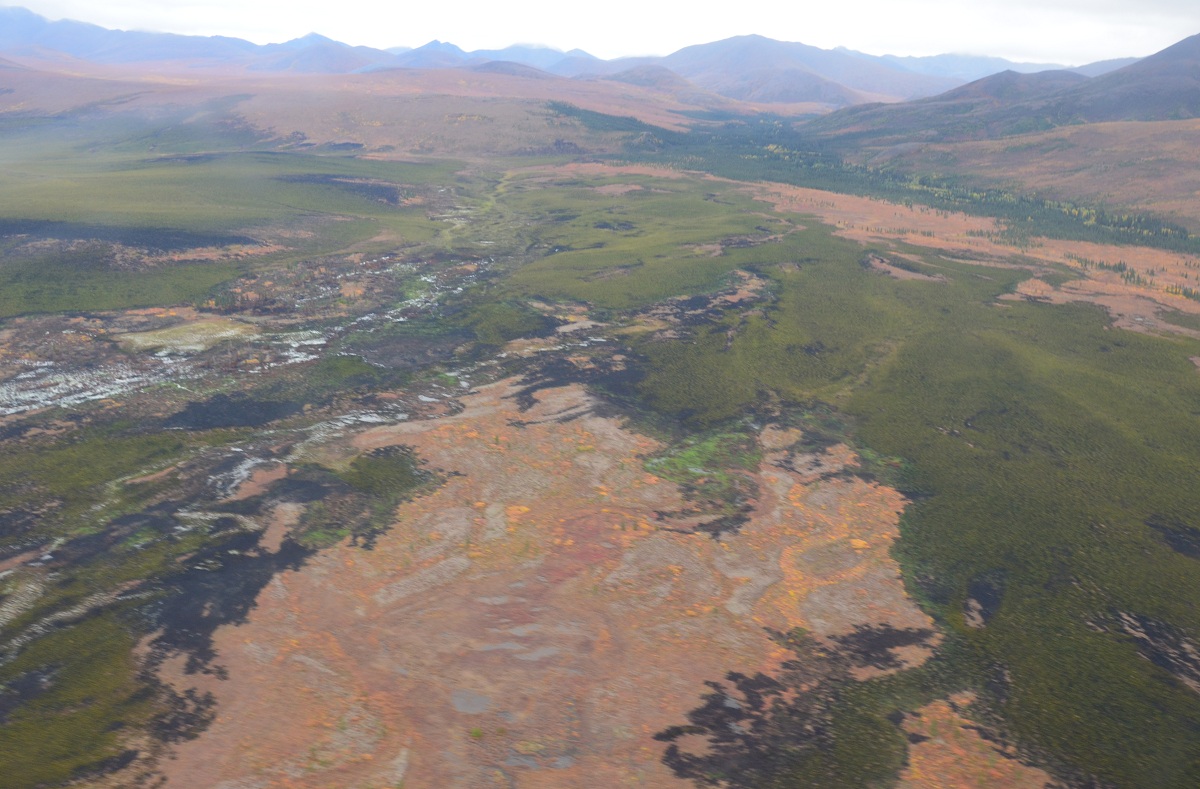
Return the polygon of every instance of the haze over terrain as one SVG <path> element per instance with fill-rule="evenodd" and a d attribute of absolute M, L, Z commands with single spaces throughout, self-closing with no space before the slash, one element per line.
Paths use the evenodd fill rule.
<path fill-rule="evenodd" d="M 1133 21 L 1120 3 L 903 4 L 909 15 L 996 35 L 1023 21 L 1029 61 L 937 53 L 945 30 L 913 31 L 884 6 L 810 10 L 803 36 L 784 13 L 763 37 L 732 16 L 666 55 L 608 58 L 505 41 L 553 38 L 557 6 L 497 43 L 471 43 L 496 8 L 416 49 L 388 48 L 433 21 L 414 8 L 407 28 L 341 6 L 244 4 L 241 25 L 281 19 L 361 43 L 322 9 L 378 27 L 378 49 L 311 35 L 197 36 L 183 4 L 130 2 L 104 11 L 177 33 L 126 32 L 0 7 L 0 783 L 4 788 L 323 789 L 330 787 L 565 787 L 1193 789 L 1200 784 L 1200 109 L 1200 34 L 1193 4 L 1147 2 Z M 1120 22 L 1128 38 L 1082 58 L 1052 56 L 1047 40 L 1101 36 Z M 864 31 L 859 52 L 837 46 L 834 10 Z M 618 2 L 597 15 L 596 34 L 635 17 Z M 864 44 L 881 24 L 906 39 L 895 47 Z M 638 17 L 637 33 L 655 34 L 657 5 Z M 51 17 L 77 7 L 60 0 L 36 5 Z"/>
<path fill-rule="evenodd" d="M 829 50 L 750 35 L 686 47 L 668 56 L 603 60 L 578 49 L 564 52 L 546 47 L 513 45 L 504 49 L 466 52 L 451 43 L 433 41 L 414 49 L 382 50 L 344 44 L 314 33 L 280 44 L 256 45 L 242 39 L 115 31 L 68 20 L 51 22 L 20 7 L 0 9 L 0 51 L 11 57 L 28 59 L 31 65 L 62 68 L 75 59 L 114 66 L 139 64 L 165 70 L 244 70 L 249 72 L 331 74 L 362 73 L 391 68 L 447 69 L 463 68 L 533 77 L 539 75 L 585 79 L 608 78 L 677 93 L 706 91 L 737 100 L 771 103 L 815 103 L 827 109 L 870 101 L 895 101 L 933 95 L 967 81 L 1005 70 L 1040 71 L 1059 67 L 1048 64 L 1016 63 L 999 58 L 944 55 L 918 58 L 878 57 L 845 49 Z M 1093 76 L 1129 63 L 1119 58 L 1085 66 L 1080 71 Z"/>
<path fill-rule="evenodd" d="M 127 0 L 119 4 L 98 5 L 84 0 L 35 0 L 27 7 L 51 19 L 76 19 L 118 29 L 241 37 L 262 44 L 300 38 L 312 30 L 351 44 L 385 49 L 399 45 L 414 47 L 431 40 L 450 40 L 468 49 L 498 49 L 514 42 L 539 42 L 564 49 L 580 48 L 605 58 L 665 54 L 696 43 L 760 32 L 829 49 L 844 47 L 880 55 L 927 56 L 945 52 L 1000 56 L 1016 61 L 1057 62 L 1076 65 L 1112 57 L 1140 57 L 1166 47 L 1188 31 L 1200 29 L 1200 9 L 1187 0 L 1146 0 L 1134 6 L 1122 1 L 1080 2 L 1073 0 L 975 0 L 966 4 L 949 0 L 916 0 L 902 4 L 872 0 L 855 0 L 851 4 L 755 5 L 752 9 L 723 5 L 706 7 L 701 14 L 672 3 L 648 4 L 614 0 L 584 23 L 546 0 L 521 0 L 501 5 L 480 0 L 462 0 L 451 15 L 434 6 L 381 7 L 363 0 L 348 0 L 335 6 L 314 0 L 257 0 L 251 3 L 211 0 L 202 6 L 176 0 Z"/>

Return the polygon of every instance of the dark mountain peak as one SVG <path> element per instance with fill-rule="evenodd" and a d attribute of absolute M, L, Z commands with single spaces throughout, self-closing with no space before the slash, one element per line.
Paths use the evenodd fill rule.
<path fill-rule="evenodd" d="M 960 80 L 914 73 L 884 60 L 833 50 L 826 50 L 801 43 L 779 41 L 755 34 L 731 37 L 720 41 L 687 47 L 661 59 L 662 64 L 702 87 L 728 97 L 758 101 L 817 102 L 841 106 L 873 99 L 898 99 L 932 95 L 960 84 Z M 795 89 L 788 90 L 787 80 L 798 80 Z"/>
<path fill-rule="evenodd" d="M 764 36 L 760 34 L 746 34 L 735 36 L 722 40 L 716 43 L 728 42 L 729 43 L 752 44 L 785 45 L 790 42 L 784 42 Z"/>
<path fill-rule="evenodd" d="M 341 43 L 315 32 L 312 32 L 302 37 L 292 40 L 287 44 L 304 45 L 329 44 L 339 44 Z M 344 43 L 340 45 L 346 46 Z"/>
<path fill-rule="evenodd" d="M 1062 110 L 1077 119 L 1089 121 L 1168 120 L 1200 117 L 1200 35 L 1194 35 L 1127 66 L 1091 79 L 1064 99 Z"/>
<path fill-rule="evenodd" d="M 802 54 L 818 52 L 841 55 L 830 51 L 823 50 L 796 42 L 785 42 L 773 39 L 757 34 L 749 34 L 731 37 L 714 42 L 686 47 L 666 57 L 667 61 L 685 61 L 701 58 L 710 58 L 715 54 L 728 56 L 737 55 L 754 59 L 758 61 L 775 61 L 781 58 L 792 58 Z"/>
<path fill-rule="evenodd" d="M 412 50 L 413 52 L 424 53 L 442 53 L 464 57 L 468 54 L 457 46 L 449 42 L 444 42 L 435 39 L 422 46 Z"/>
<path fill-rule="evenodd" d="M 605 78 L 611 80 L 662 91 L 676 91 L 693 87 L 691 83 L 680 75 L 661 65 L 649 64 L 642 64 Z"/>
<path fill-rule="evenodd" d="M 540 44 L 517 44 L 498 50 L 478 50 L 464 54 L 475 60 L 498 61 L 505 61 L 523 64 L 544 71 L 551 71 L 554 65 L 560 62 L 568 56 L 560 50 Z"/>
<path fill-rule="evenodd" d="M 475 72 L 484 73 L 500 74 L 531 79 L 558 79 L 558 77 L 535 67 L 520 62 L 496 60 L 472 66 L 471 70 Z"/>
<path fill-rule="evenodd" d="M 232 61 L 254 51 L 256 46 L 248 41 L 226 37 L 208 37 L 134 31 L 111 30 L 96 25 L 70 20 L 50 21 L 23 8 L 13 7 L 0 7 L 0 51 L 39 53 L 51 52 L 101 63 L 123 63 L 190 59 L 222 59 Z"/>
<path fill-rule="evenodd" d="M 342 43 L 314 32 L 288 42 L 261 46 L 240 39 L 115 30 L 69 20 L 51 21 L 22 7 L 0 7 L 0 53 L 56 58 L 69 57 L 100 63 L 157 63 L 167 67 L 281 70 L 311 73 L 348 73 L 395 67 L 428 69 L 478 67 L 516 73 L 515 64 L 561 76 L 606 77 L 672 92 L 691 87 L 734 99 L 762 102 L 818 103 L 829 109 L 875 101 L 894 102 L 932 96 L 964 84 L 963 74 L 992 74 L 1003 67 L 1026 73 L 1038 64 L 1015 64 L 995 58 L 955 55 L 914 58 L 878 57 L 842 48 L 829 50 L 752 33 L 683 48 L 668 56 L 603 60 L 577 48 L 566 53 L 540 44 L 517 44 L 501 50 L 465 51 L 453 43 L 433 40 L 416 49 L 395 48 L 387 51 Z M 1200 110 L 1200 84 L 1200 36 L 1194 36 L 1143 60 L 1108 74 L 1094 92 L 1062 105 L 1071 120 L 1194 117 Z M 1010 73 L 947 95 L 948 101 L 1017 102 L 1070 89 L 1070 78 L 1057 71 L 1055 76 L 1026 80 Z M 1111 66 L 1096 64 L 1079 72 L 1098 75 Z M 663 67 L 665 72 L 641 68 L 650 66 Z"/>
<path fill-rule="evenodd" d="M 22 7 L 0 7 L 0 46 L 10 47 L 14 44 L 43 44 L 48 37 L 58 36 L 85 37 L 107 36 L 119 31 L 111 31 L 93 24 L 68 20 L 53 21 Z"/>
<path fill-rule="evenodd" d="M 1007 102 L 1028 100 L 1041 97 L 1088 81 L 1089 77 L 1067 70 L 1054 70 L 1031 73 L 1020 73 L 1010 69 L 983 78 L 946 92 L 927 101 L 943 102 L 970 99 L 990 99 Z"/>
<path fill-rule="evenodd" d="M 11 6 L 0 6 L 0 19 L 4 19 L 7 21 L 19 21 L 49 23 L 48 19 L 23 7 Z"/>
<path fill-rule="evenodd" d="M 1182 120 L 1200 117 L 1200 36 L 1193 36 L 1150 56 L 1114 71 L 1090 78 L 1067 69 L 1025 74 L 1005 71 L 954 89 L 937 96 L 901 104 L 852 107 L 811 122 L 811 130 L 829 136 L 849 135 L 860 143 L 879 144 L 913 140 L 946 141 L 997 138 L 1073 124 L 1130 121 Z"/>
<path fill-rule="evenodd" d="M 1071 71 L 1091 77 L 1100 76 L 1138 62 L 1141 58 L 1131 57 L 1098 61 L 1070 69 Z"/>
<path fill-rule="evenodd" d="M 1141 63 L 1160 64 L 1178 63 L 1182 62 L 1191 63 L 1200 62 L 1200 34 L 1196 34 L 1182 40 L 1158 52 L 1139 61 Z"/>
<path fill-rule="evenodd" d="M 314 32 L 282 43 L 274 44 L 269 44 L 263 47 L 263 52 L 278 53 L 297 53 L 307 50 L 326 48 L 349 48 L 348 45 L 342 44 L 331 39 Z"/>
<path fill-rule="evenodd" d="M 1173 45 L 1121 68 L 1106 73 L 1096 81 L 1100 84 L 1116 85 L 1132 83 L 1152 83 L 1161 85 L 1168 81 L 1176 88 L 1189 84 L 1194 85 L 1200 80 L 1200 72 L 1196 71 L 1200 63 L 1200 33 L 1182 40 Z"/>
<path fill-rule="evenodd" d="M 551 72 L 561 76 L 578 77 L 600 77 L 612 75 L 640 65 L 660 63 L 664 59 L 660 57 L 627 57 L 608 60 L 603 60 L 586 53 L 579 55 L 567 53 L 559 60 L 546 67 Z"/>
<path fill-rule="evenodd" d="M 287 71 L 299 73 L 349 73 L 366 71 L 395 65 L 397 57 L 389 53 L 367 47 L 354 47 L 318 34 L 310 34 L 279 45 L 271 45 L 262 49 L 259 56 L 250 60 L 245 67 L 257 71 Z"/>

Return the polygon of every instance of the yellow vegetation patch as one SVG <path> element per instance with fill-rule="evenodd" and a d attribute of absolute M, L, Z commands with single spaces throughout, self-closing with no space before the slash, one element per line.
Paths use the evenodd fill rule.
<path fill-rule="evenodd" d="M 122 334 L 115 337 L 126 350 L 141 351 L 160 349 L 178 352 L 197 352 L 205 350 L 227 340 L 255 337 L 259 333 L 256 327 L 234 320 L 222 318 L 211 318 L 152 331 Z"/>

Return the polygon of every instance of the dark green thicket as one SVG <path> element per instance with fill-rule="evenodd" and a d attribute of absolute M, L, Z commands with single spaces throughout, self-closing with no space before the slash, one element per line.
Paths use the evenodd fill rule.
<path fill-rule="evenodd" d="M 51 786 L 104 767 L 122 756 L 122 727 L 144 725 L 155 710 L 154 700 L 137 680 L 133 651 L 136 641 L 113 613 L 105 613 L 37 640 L 15 661 L 0 668 L 1 704 L 20 687 L 24 702 L 3 718 L 0 727 L 0 761 L 5 767 L 4 785 L 19 787 Z"/>
<path fill-rule="evenodd" d="M 961 634 L 981 664 L 992 663 L 1005 669 L 1012 685 L 995 703 L 1019 738 L 1120 786 L 1189 786 L 1200 780 L 1200 698 L 1161 668 L 1164 658 L 1152 644 L 1143 649 L 1111 622 L 1124 612 L 1176 626 L 1194 638 L 1200 631 L 1197 560 L 1175 550 L 1146 522 L 1161 518 L 1173 534 L 1200 519 L 1200 495 L 1193 481 L 1200 470 L 1200 382 L 1188 357 L 1196 346 L 1111 330 L 1102 314 L 1091 308 L 1022 305 L 980 316 L 974 327 L 929 332 L 889 360 L 855 396 L 850 406 L 862 420 L 861 438 L 872 446 L 913 461 L 912 486 L 930 497 L 908 507 L 898 553 L 909 575 L 948 628 Z M 1003 597 L 993 617 L 978 631 L 965 626 L 962 609 L 973 580 L 998 572 L 1005 578 Z"/>
<path fill-rule="evenodd" d="M 649 405 L 701 425 L 735 417 L 770 391 L 794 398 L 831 397 L 857 419 L 859 443 L 910 462 L 898 483 L 916 499 L 905 515 L 898 552 L 914 590 L 962 644 L 956 668 L 977 691 L 988 688 L 996 671 L 1009 678 L 1009 688 L 985 696 L 1019 741 L 1051 759 L 1124 786 L 1191 786 L 1200 754 L 1200 699 L 1163 668 L 1167 646 L 1142 645 L 1113 622 L 1129 612 L 1196 638 L 1200 631 L 1200 565 L 1161 537 L 1200 522 L 1200 493 L 1193 482 L 1200 471 L 1200 382 L 1188 357 L 1198 352 L 1195 343 L 1152 338 L 1112 329 L 1097 308 L 997 303 L 991 299 L 1012 285 L 1013 273 L 988 269 L 989 281 L 943 260 L 949 283 L 896 282 L 829 253 L 795 271 L 779 272 L 780 296 L 766 318 L 750 321 L 726 348 L 724 327 L 701 328 L 692 342 L 647 342 L 644 390 Z M 983 629 L 968 628 L 961 613 L 973 581 L 999 571 L 1006 580 L 1002 603 Z M 1156 531 L 1145 524 L 1155 518 L 1167 525 Z"/>

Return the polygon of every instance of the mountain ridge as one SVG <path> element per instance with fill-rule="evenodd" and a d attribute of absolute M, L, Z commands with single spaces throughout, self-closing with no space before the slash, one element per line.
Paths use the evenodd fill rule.
<path fill-rule="evenodd" d="M 808 128 L 819 135 L 860 143 L 881 144 L 902 141 L 942 142 L 990 139 L 1084 123 L 1178 120 L 1200 117 L 1200 33 L 1183 40 L 1159 52 L 1118 69 L 1091 78 L 1073 69 L 1022 74 L 1009 70 L 952 89 L 938 95 L 900 104 L 866 104 L 845 108 L 810 122 Z"/>
<path fill-rule="evenodd" d="M 519 64 L 542 72 L 520 72 L 530 78 L 543 78 L 542 73 L 572 78 L 599 79 L 651 64 L 671 70 L 693 90 L 757 103 L 819 103 L 829 110 L 874 101 L 900 101 L 934 95 L 964 82 L 961 78 L 930 72 L 939 58 L 952 57 L 971 73 L 1003 66 L 1025 69 L 1045 64 L 1016 64 L 1001 59 L 960 56 L 897 59 L 891 56 L 878 57 L 843 49 L 825 50 L 796 42 L 782 42 L 762 36 L 743 36 L 686 47 L 666 56 L 601 59 L 579 49 L 564 51 L 540 45 L 518 44 L 502 49 L 466 51 L 451 43 L 434 40 L 416 48 L 396 47 L 385 50 L 342 43 L 315 32 L 290 41 L 260 45 L 238 38 L 115 30 L 69 19 L 52 21 L 20 6 L 0 6 L 0 54 L 10 60 L 28 58 L 44 61 L 71 58 L 107 65 L 154 63 L 160 69 L 232 69 L 258 73 L 345 74 L 392 68 L 442 69 L 457 68 L 471 69 L 498 62 Z"/>

